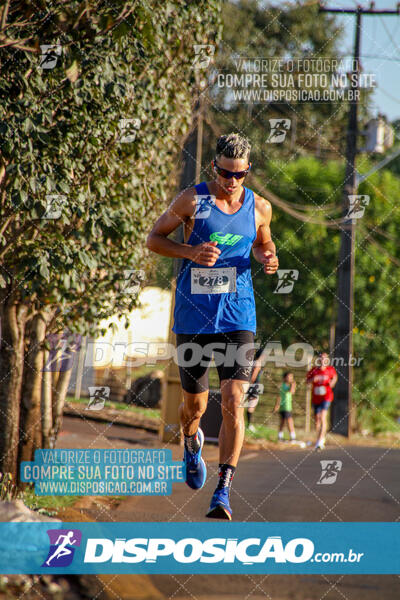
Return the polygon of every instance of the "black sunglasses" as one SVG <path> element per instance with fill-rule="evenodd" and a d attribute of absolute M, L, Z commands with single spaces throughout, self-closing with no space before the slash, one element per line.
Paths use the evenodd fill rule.
<path fill-rule="evenodd" d="M 251 163 L 249 163 L 249 165 L 247 169 L 242 171 L 234 172 L 221 168 L 214 159 L 213 164 L 213 165 L 217 173 L 222 177 L 226 179 L 231 179 L 232 177 L 236 179 L 241 179 L 245 177 L 248 173 L 251 167 Z"/>

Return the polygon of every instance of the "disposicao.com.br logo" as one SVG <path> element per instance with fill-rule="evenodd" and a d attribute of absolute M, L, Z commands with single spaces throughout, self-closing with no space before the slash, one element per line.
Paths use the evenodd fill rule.
<path fill-rule="evenodd" d="M 309 574 L 313 573 L 368 574 L 399 574 L 400 523 L 384 522 L 241 522 L 219 523 L 193 522 L 65 522 L 51 526 L 47 522 L 23 523 L 0 523 L 0 574 L 13 573 L 107 573 L 118 574 L 155 573 L 190 573 L 217 574 L 258 573 Z"/>
<path fill-rule="evenodd" d="M 169 558 L 180 564 L 197 563 L 233 563 L 238 562 L 244 565 L 251 565 L 271 560 L 277 563 L 290 563 L 321 562 L 358 562 L 364 554 L 349 550 L 347 556 L 343 553 L 314 553 L 314 544 L 309 538 L 294 538 L 284 544 L 280 536 L 270 536 L 265 539 L 259 538 L 212 538 L 201 540 L 197 538 L 189 537 L 176 540 L 169 538 L 118 538 L 114 540 L 107 538 L 92 538 L 87 540 L 84 558 L 85 563 L 151 563 L 156 563 L 161 559 Z"/>

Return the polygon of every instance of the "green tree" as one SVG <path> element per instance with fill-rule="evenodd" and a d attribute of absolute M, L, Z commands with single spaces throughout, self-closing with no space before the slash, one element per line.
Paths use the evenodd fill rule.
<path fill-rule="evenodd" d="M 2 324 L 0 414 L 0 470 L 16 474 L 18 458 L 29 459 L 35 447 L 43 446 L 40 411 L 42 370 L 47 334 L 67 330 L 79 333 L 93 332 L 102 318 L 132 310 L 136 297 L 126 293 L 125 272 L 149 269 L 144 240 L 149 228 L 174 183 L 174 165 L 190 121 L 197 90 L 194 62 L 194 44 L 213 44 L 218 34 L 218 2 L 214 0 L 137 3 L 133 2 L 73 1 L 66 3 L 60 0 L 34 11 L 29 2 L 2 5 L 0 43 L 0 130 L 2 138 L 0 160 L 0 190 L 1 208 L 0 249 L 1 271 L 0 316 Z M 63 370 L 50 381 L 53 395 L 43 403 L 54 410 L 60 417 L 69 374 Z M 53 57 L 43 53 L 43 44 L 55 46 Z M 48 200 L 52 194 L 57 196 L 54 207 Z M 53 61 L 54 68 L 43 68 Z"/>
<path fill-rule="evenodd" d="M 255 100 L 235 101 L 231 87 L 223 83 L 228 79 L 218 79 L 218 75 L 240 76 L 252 73 L 253 64 L 256 73 L 264 74 L 266 89 L 272 89 L 271 80 L 273 76 L 278 78 L 279 87 L 286 90 L 307 89 L 303 80 L 299 80 L 296 65 L 307 59 L 311 75 L 316 73 L 315 84 L 319 88 L 325 75 L 329 86 L 335 60 L 339 66 L 340 73 L 346 70 L 346 62 L 340 69 L 342 31 L 333 15 L 318 12 L 318 3 L 284 2 L 258 2 L 254 0 L 239 0 L 239 2 L 225 2 L 223 38 L 216 53 L 214 78 L 210 78 L 210 87 L 208 116 L 215 130 L 222 133 L 234 130 L 248 136 L 252 143 L 252 161 L 263 169 L 271 158 L 287 161 L 300 156 L 312 154 L 322 158 L 343 158 L 345 150 L 345 132 L 347 121 L 348 103 L 347 99 L 336 101 L 323 101 L 301 100 L 288 95 L 277 101 Z M 270 130 L 269 118 L 291 118 L 291 127 L 283 144 L 266 143 Z M 361 122 L 369 113 L 369 90 L 362 90 L 359 115 Z M 247 86 L 249 90 L 258 88 L 253 79 Z M 270 61 L 258 67 L 255 59 Z M 326 61 L 321 66 L 317 66 L 318 58 Z M 295 80 L 293 84 L 287 79 L 291 74 Z M 308 69 L 303 67 L 303 75 Z"/>
<path fill-rule="evenodd" d="M 252 186 L 275 203 L 274 192 L 279 195 L 273 208 L 272 230 L 282 269 L 296 269 L 300 273 L 290 294 L 275 294 L 277 279 L 265 277 L 259 264 L 255 263 L 253 267 L 259 334 L 263 341 L 280 341 L 284 347 L 294 342 L 307 342 L 317 349 L 329 350 L 330 326 L 336 319 L 337 297 L 337 259 L 339 247 L 341 187 L 344 175 L 344 166 L 335 160 L 324 164 L 314 158 L 302 158 L 289 164 L 283 173 L 279 171 L 279 183 L 274 191 L 274 179 L 268 177 L 275 168 L 272 162 L 266 178 L 270 181 L 270 189 L 265 189 L 261 180 L 256 176 Z M 363 217 L 357 218 L 355 262 L 354 358 L 360 362 L 355 367 L 354 398 L 361 424 L 377 431 L 395 427 L 394 419 L 399 409 L 398 390 L 400 385 L 398 324 L 400 317 L 400 292 L 398 282 L 400 255 L 396 232 L 400 226 L 400 212 L 397 201 L 400 190 L 400 179 L 386 169 L 374 174 L 359 186 L 359 194 L 370 196 Z M 367 173 L 371 166 L 367 159 L 359 157 L 359 170 Z"/>

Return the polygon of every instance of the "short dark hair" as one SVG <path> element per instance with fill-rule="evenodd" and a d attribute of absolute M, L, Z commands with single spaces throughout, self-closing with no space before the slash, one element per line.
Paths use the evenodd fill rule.
<path fill-rule="evenodd" d="M 216 150 L 216 156 L 223 156 L 227 158 L 239 158 L 248 159 L 250 154 L 251 146 L 249 141 L 247 138 L 236 133 L 232 133 L 220 136 L 217 141 Z"/>

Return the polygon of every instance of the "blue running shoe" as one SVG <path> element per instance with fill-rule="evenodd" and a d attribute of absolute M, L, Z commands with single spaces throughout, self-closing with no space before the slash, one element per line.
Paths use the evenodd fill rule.
<path fill-rule="evenodd" d="M 199 438 L 200 446 L 199 450 L 195 453 L 191 453 L 185 447 L 183 460 L 185 464 L 186 484 L 193 489 L 198 489 L 202 488 L 206 480 L 207 471 L 205 463 L 201 457 L 201 453 L 204 442 L 204 435 L 201 429 L 199 428 L 197 433 Z"/>
<path fill-rule="evenodd" d="M 232 510 L 230 506 L 229 495 L 229 487 L 224 487 L 215 491 L 212 497 L 210 507 L 206 517 L 211 518 L 217 519 L 232 520 Z"/>

